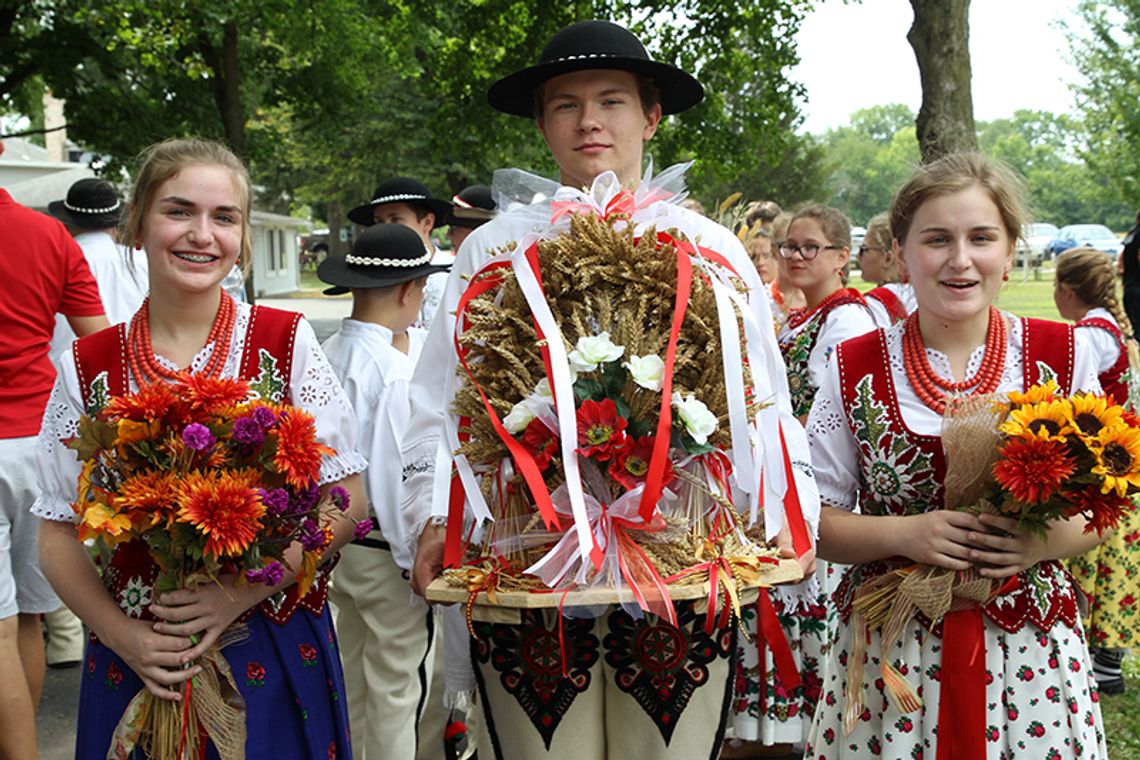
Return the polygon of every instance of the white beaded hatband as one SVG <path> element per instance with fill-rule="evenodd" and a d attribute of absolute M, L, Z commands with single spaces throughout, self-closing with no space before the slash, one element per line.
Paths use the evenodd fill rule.
<path fill-rule="evenodd" d="M 370 266 L 405 267 L 409 268 L 429 263 L 434 253 L 433 251 L 427 251 L 424 255 L 416 259 L 406 259 L 378 258 L 357 256 L 353 254 L 348 254 L 345 258 L 346 264 L 352 264 Z"/>
<path fill-rule="evenodd" d="M 74 206 L 64 200 L 63 206 L 70 211 L 77 213 L 89 214 L 93 215 L 110 213 L 119 210 L 122 204 L 117 200 L 113 206 L 102 208 L 87 208 Z"/>
<path fill-rule="evenodd" d="M 396 202 L 411 201 L 419 201 L 428 200 L 428 197 L 421 194 L 411 194 L 405 193 L 403 194 L 396 194 L 379 197 L 370 201 L 370 205 L 377 205 Z"/>

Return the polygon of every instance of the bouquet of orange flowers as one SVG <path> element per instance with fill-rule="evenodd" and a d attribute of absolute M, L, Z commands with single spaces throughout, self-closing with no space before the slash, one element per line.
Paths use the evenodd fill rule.
<path fill-rule="evenodd" d="M 302 561 L 296 570 L 299 597 L 308 593 L 322 555 L 332 539 L 332 524 L 349 506 L 348 493 L 334 486 L 323 499 L 318 481 L 322 457 L 335 452 L 318 442 L 313 417 L 301 409 L 251 398 L 250 385 L 242 380 L 209 378 L 187 374 L 174 384 L 156 383 L 111 400 L 80 420 L 76 436 L 66 442 L 82 462 L 76 503 L 80 541 L 90 539 L 104 552 L 132 539 L 144 542 L 159 571 L 154 590 L 162 592 L 214 582 L 223 574 L 240 574 L 240 581 L 277 585 L 285 575 L 285 551 L 294 541 L 302 544 Z M 131 746 L 140 740 L 150 757 L 182 757 L 182 741 L 197 742 L 199 731 L 182 729 L 197 720 L 142 691 L 125 713 L 115 738 Z M 204 673 L 192 681 L 195 706 L 208 699 L 210 682 L 241 702 L 227 665 L 216 649 L 203 656 Z M 240 721 L 240 740 L 227 741 L 210 730 L 214 721 L 199 717 L 223 756 L 239 756 L 244 747 L 244 705 L 230 721 Z M 356 525 L 357 536 L 369 532 L 369 519 Z"/>
<path fill-rule="evenodd" d="M 997 450 L 999 458 L 992 466 L 993 481 L 988 500 L 1000 514 L 1017 518 L 1020 525 L 1043 538 L 1051 521 L 1083 514 L 1087 519 L 1086 531 L 1096 530 L 1098 534 L 1115 527 L 1133 505 L 1129 496 L 1140 490 L 1140 418 L 1099 395 L 1083 393 L 1064 398 L 1052 380 L 1023 393 L 1011 393 L 1009 403 L 1000 405 L 1001 411 L 1008 411 L 1005 421 L 998 428 L 1004 439 Z"/>

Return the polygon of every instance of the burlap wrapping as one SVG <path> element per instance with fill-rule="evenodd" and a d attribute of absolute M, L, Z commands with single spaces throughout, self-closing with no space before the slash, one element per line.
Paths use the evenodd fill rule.
<path fill-rule="evenodd" d="M 997 587 L 995 581 L 980 576 L 975 568 L 960 572 L 917 563 L 877 577 L 863 584 L 856 593 L 852 610 L 852 653 L 846 680 L 845 729 L 848 735 L 858 723 L 864 708 L 862 681 L 867 638 L 871 630 L 881 631 L 881 672 L 887 694 L 900 712 L 914 712 L 922 707 L 921 697 L 886 655 L 898 640 L 909 620 L 919 611 L 935 625 L 949 612 L 970 608 L 988 602 Z M 993 511 L 993 507 L 983 496 L 993 465 L 997 460 L 1001 435 L 998 428 L 1006 415 L 1007 406 L 1000 395 L 972 396 L 949 404 L 943 419 L 941 435 L 946 461 L 944 508 L 978 511 Z"/>

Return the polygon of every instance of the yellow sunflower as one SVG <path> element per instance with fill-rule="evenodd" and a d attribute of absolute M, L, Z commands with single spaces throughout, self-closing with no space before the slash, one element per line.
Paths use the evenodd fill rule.
<path fill-rule="evenodd" d="M 1121 407 L 1112 403 L 1106 397 L 1085 393 L 1072 395 L 1066 407 L 1068 421 L 1075 430 L 1092 442 L 1104 428 L 1118 426 L 1124 424 Z"/>
<path fill-rule="evenodd" d="M 1055 380 L 1050 380 L 1045 383 L 1032 386 L 1026 392 L 1012 391 L 1008 393 L 1011 406 L 1014 407 L 1056 400 L 1059 394 L 1059 387 Z"/>
<path fill-rule="evenodd" d="M 1140 490 L 1140 430 L 1121 424 L 1115 426 L 1103 428 L 1098 434 L 1093 446 L 1097 463 L 1092 469 L 1092 473 L 1105 478 L 1101 489 L 1104 494 L 1114 490 L 1121 498 L 1131 490 Z"/>
<path fill-rule="evenodd" d="M 1037 438 L 1049 440 L 1061 440 L 1075 432 L 1067 415 L 1067 405 L 1062 399 L 1023 404 L 1012 409 L 1008 419 L 999 428 L 1001 432 L 1011 437 L 1030 438 Z"/>

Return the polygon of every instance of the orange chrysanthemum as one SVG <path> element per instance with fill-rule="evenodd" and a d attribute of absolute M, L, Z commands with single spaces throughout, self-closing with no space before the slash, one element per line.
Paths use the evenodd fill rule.
<path fill-rule="evenodd" d="M 214 378 L 201 375 L 192 375 L 184 381 L 184 394 L 192 409 L 204 411 L 208 414 L 218 414 L 246 401 L 250 393 L 249 385 L 246 381 L 234 378 Z"/>
<path fill-rule="evenodd" d="M 1033 437 L 1013 438 L 998 449 L 1002 458 L 993 466 L 993 473 L 999 485 L 1010 493 L 1020 503 L 1031 505 L 1046 501 L 1058 492 L 1074 471 L 1075 463 L 1067 456 L 1064 444 L 1060 441 Z"/>
<path fill-rule="evenodd" d="M 255 487 L 256 475 L 248 473 L 191 473 L 183 478 L 178 488 L 179 520 L 193 526 L 207 539 L 204 549 L 205 555 L 216 557 L 238 557 L 257 539 L 265 509 Z"/>
<path fill-rule="evenodd" d="M 181 400 L 173 387 L 162 381 L 141 387 L 137 392 L 121 396 L 113 397 L 101 413 L 104 418 L 114 418 L 141 421 L 151 421 L 160 420 L 168 416 L 170 412 L 181 405 Z"/>
<path fill-rule="evenodd" d="M 143 530 L 162 523 L 168 526 L 174 521 L 178 506 L 176 502 L 178 483 L 173 473 L 148 471 L 128 478 L 121 484 L 113 502 L 115 508 L 128 512 L 136 529 Z"/>
<path fill-rule="evenodd" d="M 299 409 L 291 408 L 283 412 L 274 429 L 278 438 L 274 461 L 277 471 L 283 474 L 289 484 L 301 489 L 307 488 L 318 479 L 322 457 L 335 454 L 334 450 L 317 442 L 315 422 L 311 415 Z"/>
<path fill-rule="evenodd" d="M 1103 493 L 1097 485 L 1093 484 L 1076 491 L 1066 492 L 1065 496 L 1071 503 L 1071 507 L 1066 510 L 1066 516 L 1070 517 L 1077 514 L 1083 514 L 1088 520 L 1083 532 L 1096 531 L 1098 535 L 1103 535 L 1106 530 L 1115 529 L 1122 519 L 1136 507 L 1130 498 L 1117 495 L 1114 491 Z"/>

